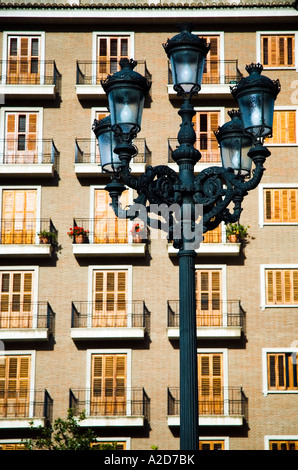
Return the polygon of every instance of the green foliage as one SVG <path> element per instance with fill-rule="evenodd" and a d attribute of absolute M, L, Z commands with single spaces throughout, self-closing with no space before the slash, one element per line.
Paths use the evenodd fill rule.
<path fill-rule="evenodd" d="M 74 417 L 72 409 L 70 409 L 66 420 L 59 418 L 56 419 L 52 425 L 45 427 L 40 426 L 34 427 L 32 421 L 30 424 L 31 429 L 37 436 L 37 437 L 24 442 L 26 450 L 84 450 L 106 450 L 110 445 L 109 449 L 114 449 L 114 444 L 100 444 L 93 447 L 90 445 L 96 442 L 96 437 L 92 430 L 83 430 L 78 423 L 86 418 L 84 411 L 78 417 Z"/>
<path fill-rule="evenodd" d="M 239 240 L 242 240 L 248 237 L 248 228 L 249 230 L 250 226 L 245 226 L 238 223 L 232 223 L 227 225 L 226 232 L 227 236 L 229 236 L 235 234 Z"/>
<path fill-rule="evenodd" d="M 37 234 L 39 235 L 37 236 L 48 238 L 50 238 L 54 240 L 57 238 L 57 234 L 54 232 L 49 231 L 45 230 L 43 230 Z"/>

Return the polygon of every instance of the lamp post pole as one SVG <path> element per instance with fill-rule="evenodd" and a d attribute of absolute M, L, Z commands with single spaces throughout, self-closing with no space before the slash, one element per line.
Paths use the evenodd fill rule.
<path fill-rule="evenodd" d="M 124 59 L 120 61 L 121 70 L 103 81 L 102 85 L 108 97 L 110 117 L 94 122 L 93 129 L 98 141 L 103 170 L 112 173 L 112 179 L 105 189 L 109 192 L 116 217 L 133 219 L 140 217 L 150 228 L 152 204 L 178 207 L 178 221 L 171 217 L 169 227 L 169 238 L 178 249 L 179 269 L 179 317 L 180 339 L 180 450 L 198 450 L 199 442 L 198 384 L 195 279 L 195 264 L 196 250 L 202 240 L 201 234 L 214 229 L 220 224 L 239 221 L 242 201 L 249 191 L 257 187 L 261 180 L 264 170 L 263 164 L 270 153 L 263 145 L 263 139 L 272 133 L 274 101 L 280 89 L 279 83 L 261 75 L 262 65 L 252 64 L 247 69 L 250 77 L 242 78 L 231 91 L 241 110 L 228 112 L 232 119 L 215 132 L 220 148 L 223 167 L 210 167 L 195 175 L 194 166 L 202 156 L 195 147 L 196 137 L 191 118 L 196 114 L 190 99 L 200 91 L 204 62 L 209 49 L 203 40 L 192 34 L 189 28 L 183 25 L 181 33 L 163 45 L 171 62 L 174 85 L 177 94 L 183 97 L 183 102 L 179 111 L 182 121 L 178 135 L 179 146 L 175 149 L 172 156 L 179 169 L 179 174 L 167 166 L 147 167 L 144 174 L 137 177 L 133 176 L 129 164 L 136 152 L 133 140 L 139 131 L 144 100 L 150 86 L 147 80 L 133 70 L 137 62 Z M 126 187 L 132 188 L 138 195 L 129 209 L 123 209 L 118 200 Z M 177 225 L 180 229 L 180 234 L 177 238 Z M 251 175 L 252 162 L 255 166 Z M 161 221 L 158 228 L 164 227 Z"/>

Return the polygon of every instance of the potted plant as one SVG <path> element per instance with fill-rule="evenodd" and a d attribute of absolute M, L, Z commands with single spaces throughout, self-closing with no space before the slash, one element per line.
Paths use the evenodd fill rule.
<path fill-rule="evenodd" d="M 84 229 L 83 227 L 76 226 L 72 228 L 70 228 L 70 230 L 68 233 L 69 237 L 75 240 L 75 243 L 84 243 L 89 232 L 89 231 Z"/>
<path fill-rule="evenodd" d="M 226 233 L 229 240 L 232 243 L 242 242 L 244 240 L 249 236 L 248 234 L 248 230 L 251 226 L 245 226 L 241 224 L 237 223 L 232 223 L 227 225 Z"/>
<path fill-rule="evenodd" d="M 133 242 L 134 242 L 138 243 L 142 241 L 142 228 L 140 224 L 141 223 L 135 223 L 132 228 L 130 232 L 131 232 L 133 238 Z"/>
<path fill-rule="evenodd" d="M 54 232 L 49 231 L 45 230 L 40 231 L 38 234 L 40 241 L 41 244 L 47 244 L 51 242 L 49 241 L 53 241 L 57 238 L 57 234 Z"/>

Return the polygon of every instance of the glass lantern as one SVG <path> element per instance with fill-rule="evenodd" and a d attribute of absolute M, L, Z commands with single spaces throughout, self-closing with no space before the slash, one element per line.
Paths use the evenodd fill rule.
<path fill-rule="evenodd" d="M 111 173 L 116 173 L 120 169 L 121 163 L 118 155 L 114 151 L 120 141 L 117 139 L 111 128 L 111 121 L 110 116 L 108 116 L 99 121 L 95 119 L 93 126 L 93 131 L 95 134 L 98 141 L 100 157 L 100 160 L 103 171 Z"/>

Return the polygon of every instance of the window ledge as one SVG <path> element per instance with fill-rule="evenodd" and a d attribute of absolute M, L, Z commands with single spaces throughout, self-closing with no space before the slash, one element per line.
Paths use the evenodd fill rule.
<path fill-rule="evenodd" d="M 145 332 L 145 328 L 131 327 L 106 327 L 93 327 L 95 328 L 89 327 L 91 328 L 71 328 L 71 338 L 75 340 L 84 340 L 105 339 L 109 340 L 126 339 L 132 340 L 135 339 L 144 339 Z"/>
<path fill-rule="evenodd" d="M 47 341 L 49 337 L 49 330 L 46 328 L 16 328 L 6 329 L 2 328 L 4 329 L 0 329 L 0 340 L 11 341 L 17 340 L 20 341 Z"/>
<path fill-rule="evenodd" d="M 0 244 L 0 257 L 33 257 L 31 256 L 40 257 L 50 257 L 52 253 L 52 245 L 48 244 Z"/>
<path fill-rule="evenodd" d="M 144 427 L 144 417 L 136 416 L 99 416 L 97 417 L 88 417 L 82 421 L 78 423 L 81 427 L 127 427 L 125 426 L 132 427 Z"/>
<path fill-rule="evenodd" d="M 211 256 L 226 255 L 235 256 L 239 255 L 240 251 L 241 245 L 240 243 L 201 243 L 199 249 L 195 250 L 198 255 L 205 255 L 207 254 Z M 168 253 L 170 257 L 178 253 L 178 249 L 175 249 L 170 243 L 168 246 Z"/>
<path fill-rule="evenodd" d="M 197 338 L 200 339 L 240 339 L 242 332 L 242 327 L 228 327 L 220 326 L 218 327 L 201 327 L 197 328 Z M 179 339 L 179 327 L 167 327 L 168 335 L 168 339 Z"/>
<path fill-rule="evenodd" d="M 215 96 L 218 100 L 218 98 L 225 97 L 226 98 L 230 96 L 232 98 L 230 87 L 234 85 L 234 83 L 228 84 L 222 84 L 218 83 L 220 84 L 203 84 L 201 88 L 200 95 L 204 95 L 210 97 Z M 172 84 L 168 84 L 167 86 L 168 92 L 168 96 L 171 98 L 175 98 L 177 97 L 177 93 L 175 92 Z"/>
<path fill-rule="evenodd" d="M 45 418 L 32 418 L 29 416 L 24 418 L 12 417 L 0 418 L 0 429 L 11 428 L 9 429 L 18 428 L 25 428 L 29 429 L 30 427 L 30 422 L 33 422 L 33 426 L 35 427 L 40 426 L 44 427 L 46 422 Z"/>
<path fill-rule="evenodd" d="M 97 84 L 93 84 L 95 85 L 76 85 L 76 93 L 79 98 L 85 99 L 94 98 L 99 96 L 105 98 L 106 98 L 106 95 L 101 85 Z"/>
<path fill-rule="evenodd" d="M 131 243 L 103 244 L 93 244 L 84 243 L 80 244 L 73 244 L 73 254 L 78 257 L 83 256 L 132 256 L 145 256 L 146 248 L 146 243 Z"/>
<path fill-rule="evenodd" d="M 14 85 L 9 84 L 0 85 L 0 94 L 3 94 L 5 97 L 10 98 L 20 97 L 28 99 L 41 99 L 39 98 L 55 99 L 57 90 L 55 85 L 22 85 L 18 84 Z"/>
<path fill-rule="evenodd" d="M 43 177 L 41 176 L 48 177 L 53 177 L 54 173 L 54 164 L 45 164 L 39 163 L 41 164 L 0 164 L 0 175 L 3 176 L 17 176 L 15 175 L 22 176 L 20 175 L 32 177 L 34 176 Z"/>
<path fill-rule="evenodd" d="M 99 163 L 75 163 L 75 172 L 78 177 L 88 177 L 96 175 L 97 176 L 101 176 L 106 177 L 107 173 L 103 172 Z M 130 163 L 131 173 L 136 174 L 140 174 L 144 173 L 146 167 L 146 163 L 132 163 L 134 162 Z"/>
<path fill-rule="evenodd" d="M 240 415 L 231 416 L 217 415 L 210 416 L 209 414 L 205 416 L 199 416 L 199 426 L 242 426 L 244 423 L 244 417 Z M 180 416 L 168 416 L 167 421 L 168 419 L 168 426 L 172 427 L 176 427 L 180 426 Z"/>

